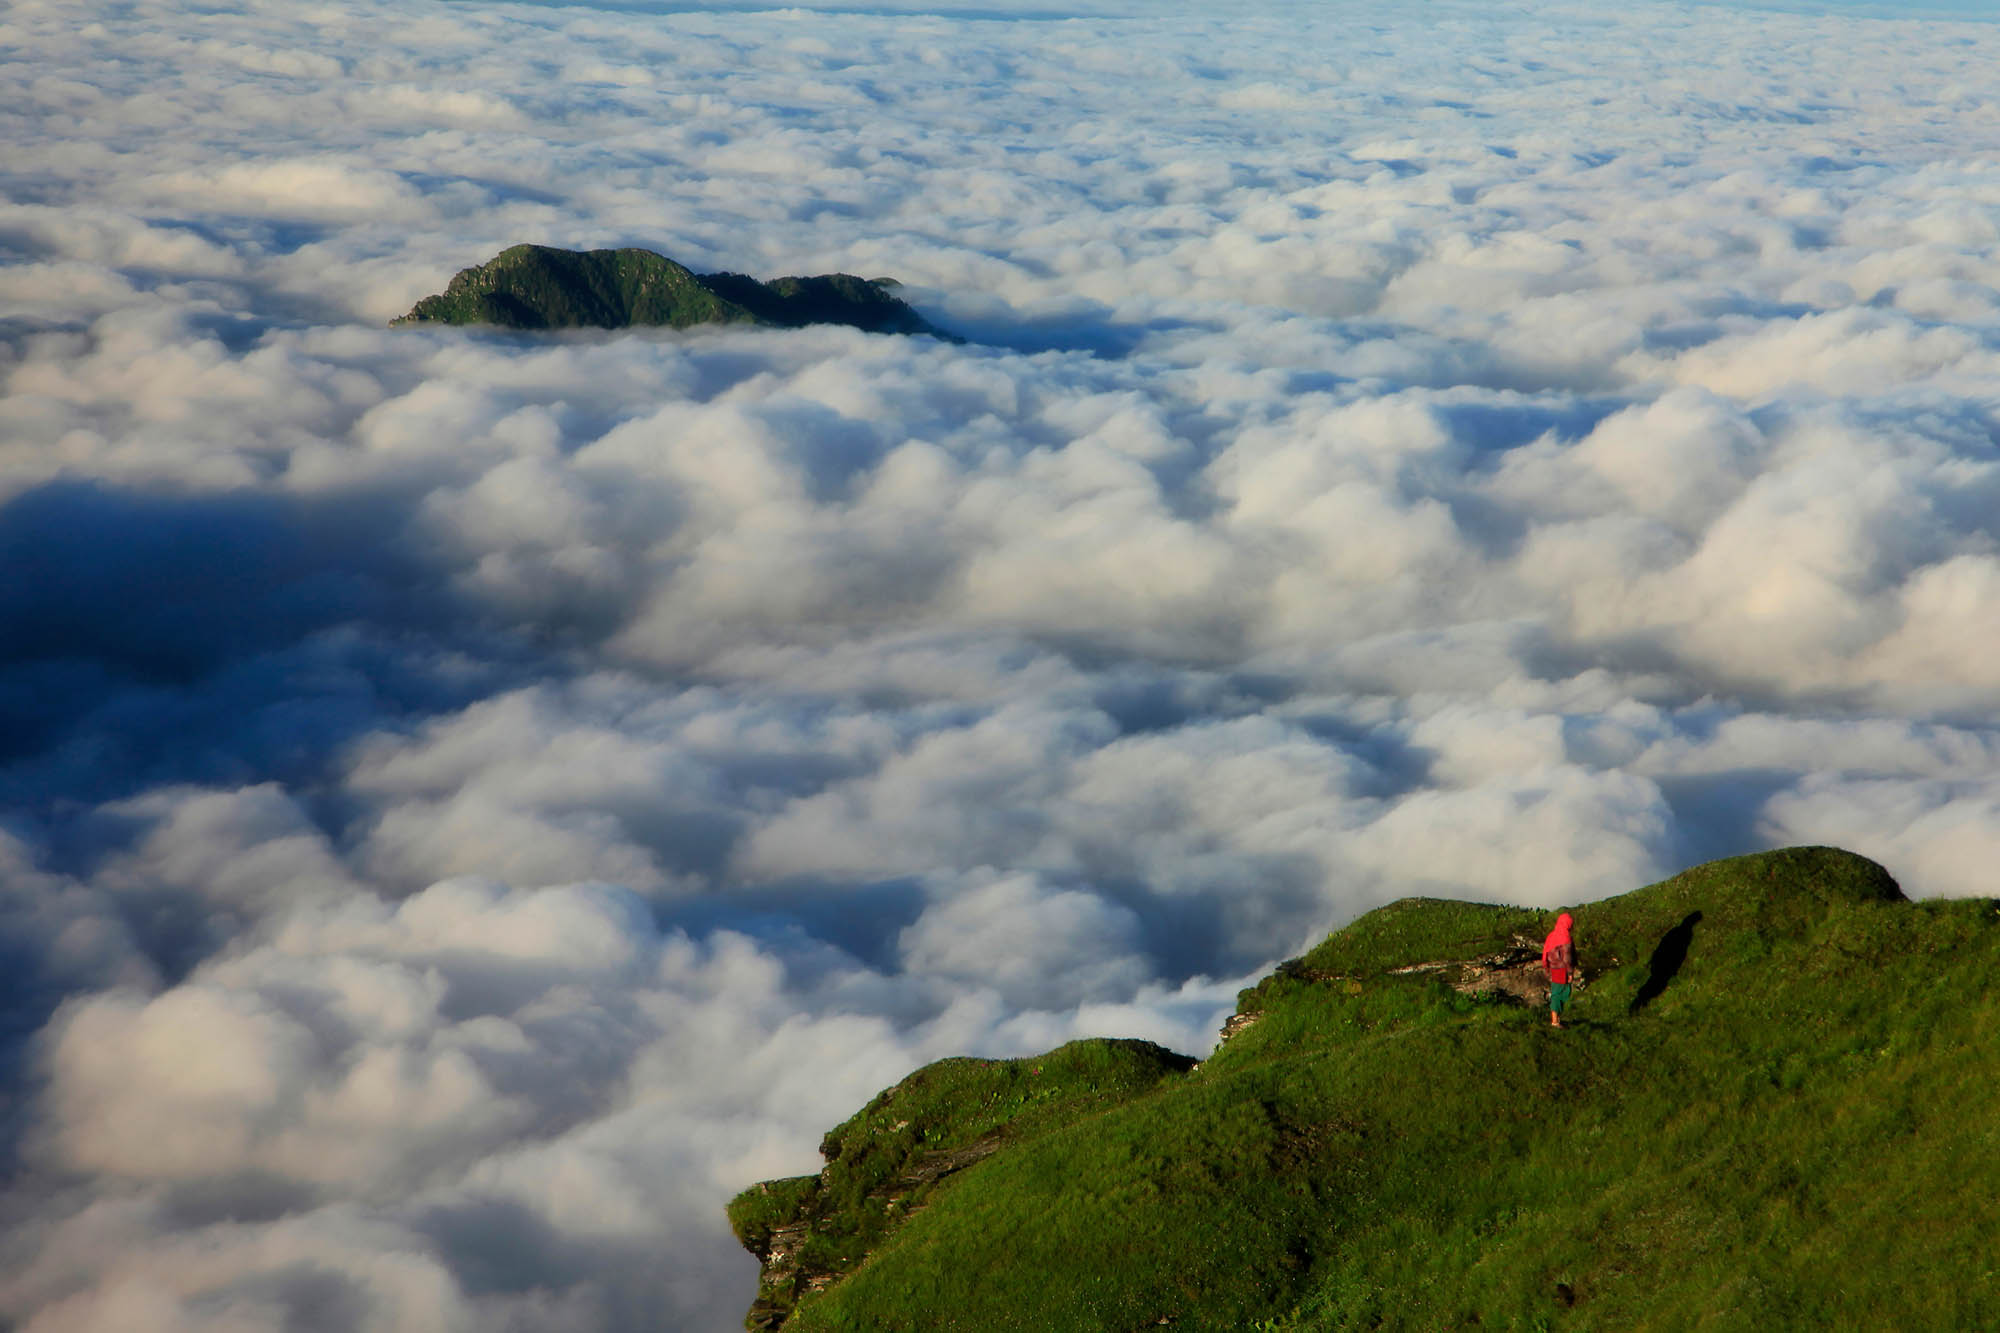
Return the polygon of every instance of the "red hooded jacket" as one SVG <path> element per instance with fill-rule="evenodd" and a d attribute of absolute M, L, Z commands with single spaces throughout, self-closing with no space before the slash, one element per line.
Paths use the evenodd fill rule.
<path fill-rule="evenodd" d="M 1571 936 L 1572 918 L 1569 913 L 1562 913 L 1558 917 L 1554 928 L 1546 939 L 1542 954 L 1542 962 L 1552 984 L 1565 984 L 1569 982 L 1571 969 L 1574 965 L 1574 956 Z"/>

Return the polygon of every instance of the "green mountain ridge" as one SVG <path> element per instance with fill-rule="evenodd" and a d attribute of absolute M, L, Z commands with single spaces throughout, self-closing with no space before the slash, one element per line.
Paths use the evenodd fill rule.
<path fill-rule="evenodd" d="M 686 328 L 709 323 L 793 327 L 826 323 L 850 325 L 870 332 L 920 334 L 949 339 L 895 294 L 893 278 L 864 279 L 845 274 L 779 278 L 768 283 L 735 273 L 698 274 L 661 254 L 636 248 L 579 252 L 523 243 L 506 249 L 486 263 L 457 272 L 443 293 L 424 298 L 391 326 L 425 323 L 477 324 L 527 330 L 650 327 Z"/>
<path fill-rule="evenodd" d="M 2000 1327 L 2000 1280 L 1991 1237 L 2000 1218 L 2000 1004 L 1989 981 L 2000 958 L 2000 912 L 1991 900 L 1909 902 L 1882 866 L 1834 848 L 1796 848 L 1713 862 L 1649 887 L 1574 908 L 1582 981 L 1565 1030 L 1548 1028 L 1537 957 L 1554 912 L 1413 898 L 1369 913 L 1245 991 L 1220 1047 L 1200 1064 L 1144 1042 L 1087 1039 L 1028 1060 L 945 1060 L 915 1072 L 825 1136 L 821 1173 L 752 1187 L 729 1206 L 736 1235 L 764 1264 L 752 1330 L 1175 1330 L 1939 1328 Z"/>

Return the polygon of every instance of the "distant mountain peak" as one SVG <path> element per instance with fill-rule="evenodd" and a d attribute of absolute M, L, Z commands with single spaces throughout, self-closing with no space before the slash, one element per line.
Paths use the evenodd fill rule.
<path fill-rule="evenodd" d="M 518 243 L 483 264 L 458 271 L 442 293 L 423 298 L 393 326 L 422 323 L 481 324 L 522 330 L 652 327 L 684 328 L 704 324 L 740 324 L 787 327 L 832 323 L 883 333 L 924 334 L 948 339 L 891 290 L 901 285 L 890 278 L 864 279 L 846 274 L 778 278 L 768 283 L 736 273 L 699 274 L 661 254 L 637 248 L 576 251 Z"/>

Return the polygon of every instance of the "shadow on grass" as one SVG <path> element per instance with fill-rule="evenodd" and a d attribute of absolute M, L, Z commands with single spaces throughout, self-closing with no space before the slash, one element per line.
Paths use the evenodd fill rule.
<path fill-rule="evenodd" d="M 1690 913 L 1663 936 L 1649 959 L 1649 976 L 1631 1002 L 1628 1012 L 1637 1013 L 1666 990 L 1685 962 L 1695 926 L 1703 919 L 1699 910 Z"/>

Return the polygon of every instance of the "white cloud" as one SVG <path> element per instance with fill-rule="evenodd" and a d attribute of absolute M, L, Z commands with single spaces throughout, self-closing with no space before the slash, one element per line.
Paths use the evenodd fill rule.
<path fill-rule="evenodd" d="M 1084 889 L 1047 885 L 1030 876 L 976 875 L 902 933 L 899 944 L 906 969 L 970 986 L 996 988 L 1010 1007 L 1018 1009 L 1070 1008 L 1086 1000 L 1112 999 L 1130 994 L 1150 978 L 1151 967 L 1139 956 L 1141 928 L 1137 914 Z"/>
<path fill-rule="evenodd" d="M 2000 849 L 2000 796 L 1988 772 L 1980 781 L 1962 784 L 1817 774 L 1767 803 L 1763 815 L 1769 837 L 1785 842 L 1830 843 L 1853 848 L 1893 866 L 1934 894 L 1946 896 L 1991 896 L 1993 858 Z"/>
<path fill-rule="evenodd" d="M 1414 891 L 1553 905 L 1626 889 L 1698 857 L 1808 840 L 1876 854 L 1916 893 L 1979 894 L 2000 824 L 1995 774 L 2000 134 L 1966 73 L 2000 43 L 1992 24 L 1867 23 L 1675 4 L 1160 11 L 1134 2 L 711 11 L 268 4 L 196 14 L 143 0 L 114 26 L 27 2 L 0 21 L 10 198 L 0 222 L 0 675 L 0 1102 L 9 1108 L 0 1321 L 20 1330 L 734 1328 L 753 1288 L 720 1209 L 747 1182 L 812 1168 L 819 1134 L 917 1063 L 952 1053 L 1021 1054 L 1089 1033 L 1147 1036 L 1201 1054 L 1239 984 L 1368 906 Z M 518 336 L 382 326 L 461 268 L 516 242 L 654 246 L 700 269 L 887 274 L 966 346 L 821 328 Z"/>

